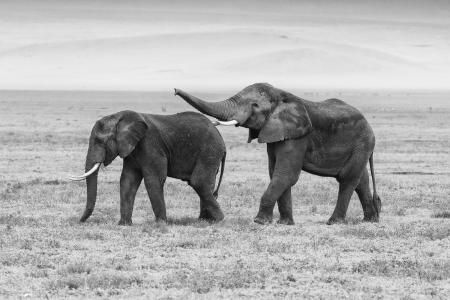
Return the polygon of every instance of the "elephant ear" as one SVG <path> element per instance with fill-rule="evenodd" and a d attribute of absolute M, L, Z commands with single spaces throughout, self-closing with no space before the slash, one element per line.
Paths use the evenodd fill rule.
<path fill-rule="evenodd" d="M 121 158 L 127 157 L 135 148 L 137 144 L 144 136 L 148 126 L 142 117 L 138 113 L 130 112 L 123 115 L 119 121 L 117 127 L 117 133 L 116 138 L 118 150 L 119 154 Z"/>
<path fill-rule="evenodd" d="M 271 143 L 291 139 L 299 138 L 308 134 L 312 129 L 312 125 L 307 111 L 302 101 L 297 99 L 293 99 L 290 97 L 283 97 L 273 111 L 259 133 L 258 140 L 259 143 Z"/>

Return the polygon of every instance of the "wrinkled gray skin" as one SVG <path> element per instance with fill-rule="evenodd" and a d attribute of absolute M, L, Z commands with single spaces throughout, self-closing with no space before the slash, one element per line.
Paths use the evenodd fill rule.
<path fill-rule="evenodd" d="M 350 199 L 355 190 L 358 194 L 364 213 L 364 220 L 378 222 L 381 202 L 376 192 L 372 155 L 375 144 L 374 133 L 364 116 L 355 108 L 338 99 L 330 99 L 320 102 L 313 102 L 302 99 L 290 93 L 263 83 L 258 83 L 247 87 L 233 97 L 220 102 L 206 102 L 183 91 L 175 89 L 175 93 L 201 112 L 223 121 L 237 120 L 239 126 L 249 128 L 248 143 L 257 138 L 259 143 L 267 143 L 269 166 L 270 184 L 262 196 L 258 213 L 254 221 L 263 225 L 271 222 L 275 204 L 277 201 L 280 214 L 279 224 L 294 224 L 292 213 L 291 188 L 298 180 L 301 170 L 317 175 L 336 178 L 339 184 L 339 192 L 336 206 L 327 224 L 344 222 Z M 369 185 L 369 176 L 366 166 L 369 159 L 370 162 L 374 191 L 372 196 Z"/>
<path fill-rule="evenodd" d="M 188 112 L 171 115 L 154 115 L 137 113 L 132 111 L 124 111 L 104 117 L 96 122 L 91 133 L 85 167 L 86 171 L 90 170 L 98 161 L 107 167 L 118 155 L 123 158 L 123 167 L 120 182 L 120 225 L 131 225 L 134 201 L 136 193 L 143 178 L 157 222 L 167 220 L 163 191 L 164 184 L 167 176 L 180 179 L 187 182 L 196 191 L 200 198 L 200 214 L 199 218 L 211 221 L 221 221 L 224 216 L 216 200 L 223 173 L 226 153 L 224 142 L 219 132 L 205 116 L 198 113 Z M 87 188 L 87 202 L 85 211 L 80 221 L 85 222 L 91 215 L 96 204 L 98 171 L 86 178 Z M 216 191 L 214 191 L 215 180 L 221 163 L 222 164 L 220 177 Z"/>

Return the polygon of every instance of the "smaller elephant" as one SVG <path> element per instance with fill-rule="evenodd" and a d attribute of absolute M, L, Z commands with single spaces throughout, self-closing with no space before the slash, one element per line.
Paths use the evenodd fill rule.
<path fill-rule="evenodd" d="M 97 183 L 98 171 L 101 164 L 107 166 L 119 155 L 123 160 L 123 167 L 120 180 L 120 220 L 119 225 L 131 225 L 134 202 L 136 193 L 143 178 L 157 222 L 158 221 L 167 221 L 163 190 L 164 184 L 167 176 L 187 181 L 200 197 L 200 213 L 199 218 L 211 221 L 222 221 L 224 216 L 217 201 L 218 191 L 222 180 L 225 163 L 226 151 L 224 142 L 220 134 L 211 121 L 201 114 L 193 112 L 185 112 L 172 115 L 155 115 L 138 113 L 133 111 L 122 111 L 105 117 L 96 122 L 91 132 L 85 166 L 86 173 L 80 176 L 72 176 L 72 180 L 86 180 L 87 190 L 87 199 L 86 208 L 79 222 L 85 222 L 91 215 L 94 209 L 97 195 Z M 216 178 L 220 166 L 220 175 L 216 190 L 214 190 Z"/>

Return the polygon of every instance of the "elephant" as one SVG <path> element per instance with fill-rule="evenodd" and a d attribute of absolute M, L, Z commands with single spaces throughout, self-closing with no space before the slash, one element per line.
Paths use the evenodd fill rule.
<path fill-rule="evenodd" d="M 225 165 L 226 151 L 225 144 L 219 132 L 208 118 L 198 112 L 184 112 L 172 115 L 159 115 L 138 113 L 133 111 L 122 111 L 104 117 L 96 122 L 90 134 L 89 143 L 85 164 L 86 173 L 80 176 L 72 176 L 71 180 L 86 180 L 87 194 L 86 208 L 79 222 L 85 222 L 91 215 L 94 209 L 97 195 L 97 178 L 100 165 L 108 166 L 118 155 L 123 159 L 123 165 L 120 181 L 120 218 L 119 225 L 131 225 L 134 202 L 136 193 L 143 178 L 156 220 L 157 221 L 167 221 L 163 188 L 167 176 L 185 181 L 194 189 L 200 198 L 200 214 L 198 218 L 213 222 L 224 220 L 224 215 L 217 201 L 218 193 L 222 179 Z M 220 175 L 216 189 L 214 188 L 220 165 Z"/>
<path fill-rule="evenodd" d="M 219 102 L 207 102 L 176 88 L 175 93 L 199 111 L 217 119 L 216 124 L 241 126 L 249 129 L 248 143 L 257 138 L 258 142 L 267 144 L 267 149 L 270 183 L 260 199 L 259 211 L 253 222 L 267 224 L 272 222 L 275 203 L 277 202 L 280 216 L 278 223 L 293 226 L 291 187 L 298 181 L 301 170 L 316 175 L 335 178 L 339 184 L 339 189 L 336 207 L 326 224 L 344 223 L 350 199 L 355 190 L 359 197 L 364 213 L 364 221 L 378 222 L 381 206 L 381 201 L 376 191 L 373 163 L 373 153 L 375 145 L 375 137 L 373 131 L 365 117 L 357 109 L 338 99 L 330 99 L 320 102 L 309 101 L 266 83 L 257 83 L 249 86 L 230 98 Z M 370 164 L 373 189 L 373 194 L 370 193 L 370 178 L 366 167 L 368 160 Z"/>

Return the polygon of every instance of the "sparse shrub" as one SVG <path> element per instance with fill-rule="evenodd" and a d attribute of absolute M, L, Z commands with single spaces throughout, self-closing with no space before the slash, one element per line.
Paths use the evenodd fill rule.
<path fill-rule="evenodd" d="M 359 218 L 351 216 L 347 217 L 344 223 L 344 224 L 353 225 L 358 225 L 362 223 L 362 220 Z"/>
<path fill-rule="evenodd" d="M 167 224 L 164 222 L 157 222 L 153 224 L 147 224 L 142 228 L 142 232 L 144 233 L 153 234 L 164 234 L 169 232 L 169 230 Z"/>
<path fill-rule="evenodd" d="M 2 196 L 7 196 L 8 194 L 12 194 L 17 192 L 17 191 L 25 187 L 24 183 L 18 182 L 14 183 L 7 183 L 6 188 L 2 193 Z"/>
<path fill-rule="evenodd" d="M 59 241 L 54 239 L 50 239 L 46 241 L 46 246 L 50 248 L 54 248 L 56 249 L 61 247 L 61 245 Z"/>
<path fill-rule="evenodd" d="M 186 241 L 177 242 L 175 245 L 175 247 L 186 248 L 195 248 L 195 246 L 194 242 L 188 240 Z"/>
<path fill-rule="evenodd" d="M 403 208 L 397 208 L 395 211 L 395 215 L 400 216 L 405 216 L 406 214 L 406 208 L 402 207 Z"/>
<path fill-rule="evenodd" d="M 98 232 L 88 232 L 90 231 L 83 233 L 83 237 L 89 240 L 101 240 L 101 241 L 105 240 L 105 238 L 103 234 Z"/>
<path fill-rule="evenodd" d="M 82 262 L 74 262 L 66 265 L 61 269 L 60 269 L 58 273 L 63 274 L 81 274 L 85 273 L 87 274 L 91 273 L 91 267 L 89 267 L 86 263 Z"/>
<path fill-rule="evenodd" d="M 322 280 L 327 283 L 337 283 L 343 286 L 347 286 L 348 284 L 348 280 L 345 279 L 340 276 L 336 276 L 330 275 L 331 276 L 327 276 L 324 278 Z"/>
<path fill-rule="evenodd" d="M 48 185 L 59 185 L 65 183 L 59 180 L 46 180 L 48 181 L 44 181 L 43 184 Z"/>
<path fill-rule="evenodd" d="M 256 240 L 251 243 L 252 248 L 254 248 L 256 252 L 260 253 L 261 252 L 267 252 L 272 254 L 287 253 L 296 253 L 297 251 L 297 245 L 289 241 L 283 242 L 285 241 L 273 241 L 269 242 L 265 240 Z"/>
<path fill-rule="evenodd" d="M 14 215 L 10 214 L 11 215 L 6 215 L 0 216 L 0 224 L 5 224 L 10 227 L 15 226 L 29 226 L 33 227 L 39 225 L 39 221 L 37 218 L 25 216 L 18 215 Z"/>
<path fill-rule="evenodd" d="M 229 289 L 236 289 L 254 287 L 260 287 L 265 285 L 267 275 L 264 271 L 258 270 L 254 270 L 248 266 L 244 265 L 242 262 L 238 261 L 235 265 L 212 272 L 205 270 L 196 270 L 192 271 L 184 269 L 175 271 L 164 278 L 163 283 L 168 288 L 188 288 L 192 291 L 198 293 L 206 293 L 214 288 Z"/>
<path fill-rule="evenodd" d="M 37 278 L 47 278 L 49 276 L 48 273 L 47 269 L 41 269 L 37 268 L 39 269 L 34 270 L 27 274 L 28 277 Z"/>
<path fill-rule="evenodd" d="M 98 274 L 89 275 L 87 281 L 88 286 L 90 289 L 101 288 L 108 289 L 113 288 L 120 289 L 127 288 L 131 286 L 138 286 L 142 285 L 143 281 L 142 277 L 134 274 L 112 273 L 104 273 Z"/>
<path fill-rule="evenodd" d="M 435 212 L 433 215 L 434 218 L 450 218 L 450 211 L 444 211 L 440 212 Z"/>
<path fill-rule="evenodd" d="M 388 227 L 380 226 L 376 224 L 366 224 L 363 226 L 345 226 L 340 233 L 345 236 L 349 235 L 363 239 L 386 238 L 400 238 L 409 239 L 415 236 L 432 240 L 438 240 L 446 238 L 450 235 L 450 227 L 446 226 L 443 227 L 421 221 L 410 223 Z"/>
<path fill-rule="evenodd" d="M 132 286 L 139 286 L 143 284 L 143 280 L 140 276 L 132 274 L 112 273 L 104 273 L 100 274 L 93 274 L 89 275 L 75 274 L 71 274 L 49 283 L 49 287 L 52 289 L 62 289 L 66 288 L 71 289 L 77 289 L 85 287 L 92 290 L 99 289 L 121 289 L 128 288 Z"/>
<path fill-rule="evenodd" d="M 33 242 L 30 240 L 26 239 L 24 240 L 23 240 L 20 246 L 20 249 L 28 250 L 32 250 L 32 246 Z"/>
<path fill-rule="evenodd" d="M 450 274 L 448 271 L 450 268 L 450 262 L 441 260 L 421 261 L 406 259 L 401 260 L 397 259 L 381 260 L 371 260 L 357 263 L 353 265 L 352 270 L 355 273 L 363 273 L 375 276 L 400 277 L 404 276 L 411 277 L 416 277 L 430 281 L 437 280 L 444 280 L 450 278 Z"/>
<path fill-rule="evenodd" d="M 77 289 L 83 286 L 85 286 L 85 278 L 84 278 L 79 275 L 70 275 L 70 276 L 59 279 L 56 281 L 49 284 L 50 289 L 62 289 L 66 288 L 71 289 Z"/>

